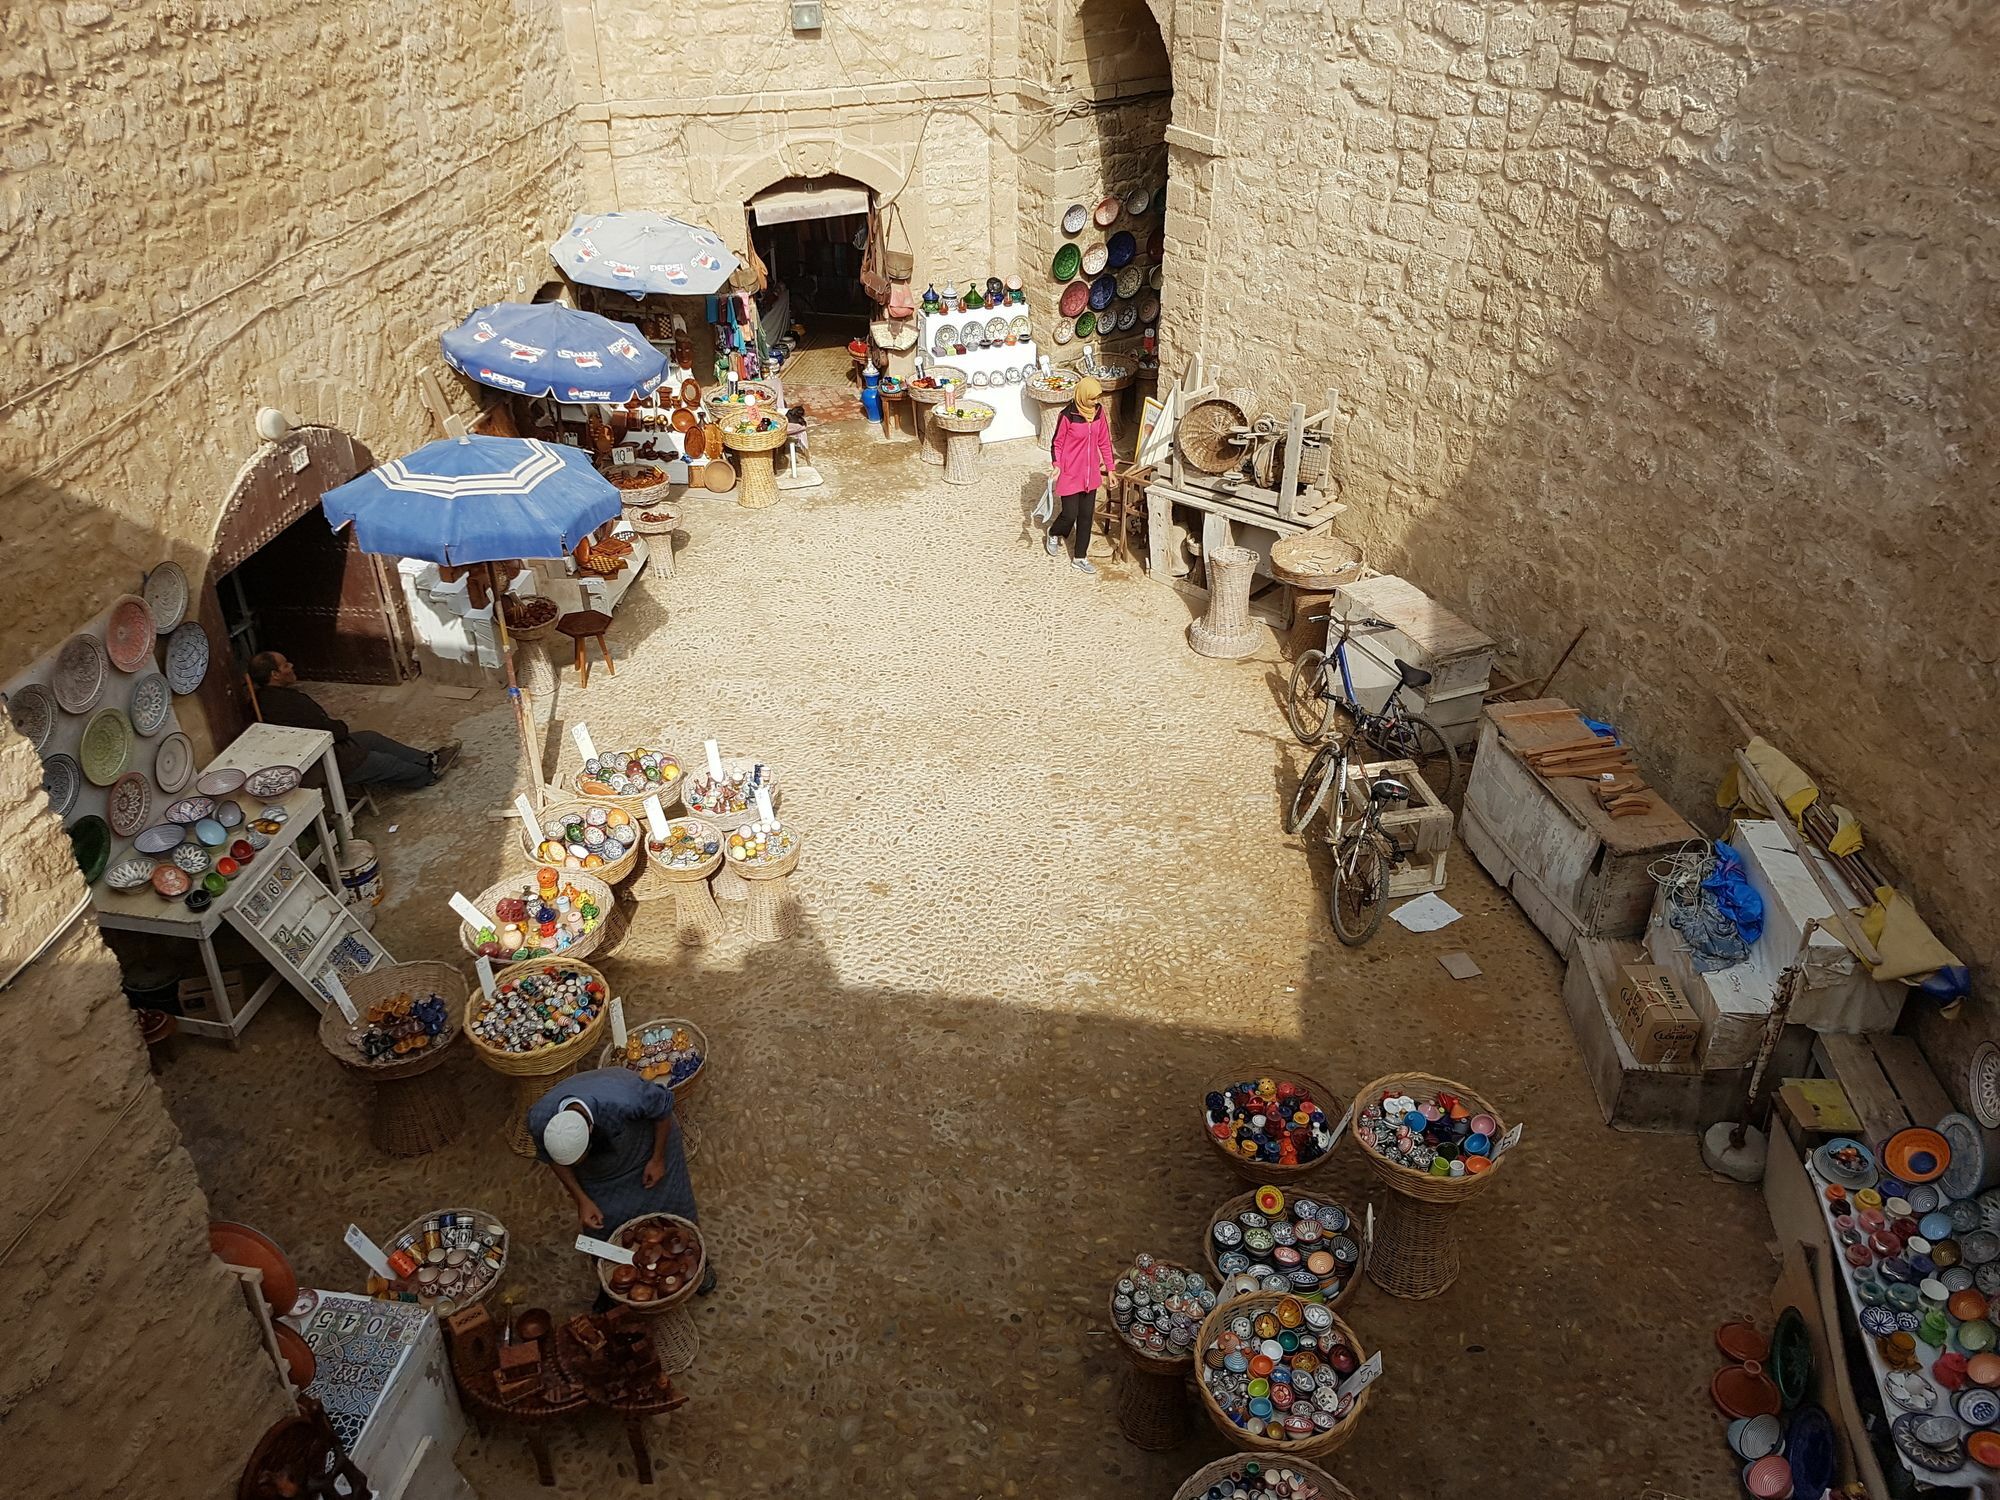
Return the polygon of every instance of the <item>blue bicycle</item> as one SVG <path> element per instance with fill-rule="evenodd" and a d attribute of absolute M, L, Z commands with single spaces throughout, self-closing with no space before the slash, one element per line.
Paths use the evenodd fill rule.
<path fill-rule="evenodd" d="M 1304 652 L 1295 664 L 1287 688 L 1285 711 L 1290 726 L 1302 745 L 1320 744 L 1336 711 L 1345 723 L 1340 734 L 1316 753 L 1301 780 L 1287 823 L 1287 832 L 1299 833 L 1318 811 L 1335 780 L 1338 761 L 1357 740 L 1376 750 L 1379 759 L 1412 761 L 1426 784 L 1446 805 L 1454 805 L 1461 785 L 1457 751 L 1430 720 L 1402 705 L 1403 691 L 1423 689 L 1434 675 L 1397 659 L 1398 681 L 1379 712 L 1371 712 L 1358 701 L 1345 649 L 1353 635 L 1394 629 L 1390 623 L 1373 617 L 1332 621 L 1328 615 L 1312 615 L 1310 621 L 1328 620 L 1327 648 Z"/>

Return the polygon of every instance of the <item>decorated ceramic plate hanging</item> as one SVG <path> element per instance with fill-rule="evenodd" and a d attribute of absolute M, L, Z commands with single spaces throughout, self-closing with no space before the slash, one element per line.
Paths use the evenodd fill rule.
<path fill-rule="evenodd" d="M 162 562 L 146 575 L 141 593 L 152 614 L 156 634 L 166 635 L 178 627 L 185 618 L 189 597 L 188 583 L 183 571 L 176 563 Z"/>
<path fill-rule="evenodd" d="M 94 883 L 104 874 L 109 858 L 111 843 L 111 833 L 104 819 L 92 813 L 81 818 L 67 829 L 76 861 L 87 882 Z"/>
<path fill-rule="evenodd" d="M 1068 344 L 1074 337 L 1074 323 L 1072 319 L 1064 318 L 1057 323 L 1052 331 L 1053 340 L 1059 346 Z"/>
<path fill-rule="evenodd" d="M 207 672 L 210 656 L 209 641 L 199 622 L 189 620 L 176 628 L 168 638 L 165 657 L 165 675 L 174 694 L 183 696 L 193 693 L 200 685 Z"/>
<path fill-rule="evenodd" d="M 1097 243 L 1084 252 L 1081 263 L 1081 269 L 1085 276 L 1094 278 L 1105 270 L 1108 263 L 1108 250 L 1104 244 Z"/>
<path fill-rule="evenodd" d="M 1059 282 L 1066 282 L 1073 279 L 1078 271 L 1081 259 L 1081 252 L 1075 244 L 1064 244 L 1055 254 L 1051 268 L 1053 279 Z"/>
<path fill-rule="evenodd" d="M 29 682 L 7 697 L 7 709 L 15 727 L 38 753 L 47 744 L 55 724 L 58 708 L 54 695 L 42 684 Z"/>
<path fill-rule="evenodd" d="M 1074 319 L 1088 307 L 1090 294 L 1089 284 L 1081 281 L 1072 281 L 1064 290 L 1059 303 L 1059 310 L 1064 318 Z"/>
<path fill-rule="evenodd" d="M 1149 293 L 1139 301 L 1139 316 L 1142 321 L 1150 323 L 1157 319 L 1160 311 L 1160 300 L 1157 294 Z"/>
<path fill-rule="evenodd" d="M 1138 310 L 1128 299 L 1119 303 L 1116 308 L 1116 330 L 1125 333 L 1135 327 L 1138 321 Z"/>
<path fill-rule="evenodd" d="M 1062 216 L 1061 225 L 1064 234 L 1073 236 L 1081 232 L 1089 220 L 1090 214 L 1088 209 L 1079 203 L 1070 206 Z"/>
<path fill-rule="evenodd" d="M 72 714 L 82 714 L 95 707 L 103 695 L 108 675 L 109 663 L 103 643 L 94 635 L 78 634 L 67 640 L 58 653 L 53 672 L 52 686 L 55 697 L 61 708 Z"/>
<path fill-rule="evenodd" d="M 107 797 L 107 819 L 112 831 L 121 838 L 130 838 L 143 829 L 151 806 L 152 792 L 150 781 L 143 773 L 134 771 L 122 775 L 112 784 Z"/>
<path fill-rule="evenodd" d="M 1009 324 L 1009 332 L 1017 338 L 1025 341 L 1031 337 L 1031 326 L 1029 318 L 1025 315 L 1016 315 Z"/>
<path fill-rule="evenodd" d="M 1085 310 L 1076 321 L 1076 335 L 1080 338 L 1089 339 L 1097 330 L 1097 321 L 1094 313 Z"/>
<path fill-rule="evenodd" d="M 1133 298 L 1142 290 L 1144 281 L 1143 273 L 1137 266 L 1127 265 L 1118 271 L 1115 278 L 1117 293 L 1121 298 Z"/>
<path fill-rule="evenodd" d="M 1163 288 L 1163 266 L 1155 265 L 1150 272 L 1148 278 L 1149 284 L 1155 291 Z"/>
<path fill-rule="evenodd" d="M 1122 210 L 1122 202 L 1116 194 L 1107 194 L 1098 204 L 1093 214 L 1093 221 L 1099 227 L 1108 227 L 1117 220 Z"/>
<path fill-rule="evenodd" d="M 79 759 L 86 777 L 95 785 L 110 786 L 124 772 L 129 762 L 133 739 L 130 723 L 121 709 L 106 707 L 99 710 L 87 721 L 79 743 Z"/>
<path fill-rule="evenodd" d="M 1126 212 L 1135 217 L 1145 214 L 1152 205 L 1153 194 L 1149 188 L 1142 187 L 1129 196 L 1125 204 Z"/>
<path fill-rule="evenodd" d="M 46 758 L 43 764 L 43 787 L 57 816 L 65 818 L 74 806 L 84 780 L 81 767 L 75 758 L 66 754 L 56 754 Z"/>
<path fill-rule="evenodd" d="M 1110 269 L 1119 269 L 1133 262 L 1136 256 L 1138 247 L 1136 238 L 1130 231 L 1120 230 L 1109 238 L 1107 245 L 1107 263 Z"/>
<path fill-rule="evenodd" d="M 191 743 L 186 734 L 176 731 L 162 738 L 155 756 L 153 774 L 154 783 L 164 793 L 177 796 L 188 783 L 193 771 L 194 760 Z"/>
<path fill-rule="evenodd" d="M 141 737 L 149 738 L 159 732 L 167 722 L 171 701 L 171 692 L 164 676 L 158 672 L 147 672 L 134 685 L 128 710 L 133 730 Z"/>
<path fill-rule="evenodd" d="M 112 663 L 120 672 L 133 673 L 149 662 L 157 639 L 155 621 L 150 608 L 142 596 L 127 594 L 115 601 L 108 615 L 106 627 L 106 649 Z"/>
<path fill-rule="evenodd" d="M 1100 312 L 1109 307 L 1116 295 L 1116 287 L 1115 278 L 1107 273 L 1099 276 L 1090 284 L 1088 298 L 1090 308 L 1094 311 Z"/>

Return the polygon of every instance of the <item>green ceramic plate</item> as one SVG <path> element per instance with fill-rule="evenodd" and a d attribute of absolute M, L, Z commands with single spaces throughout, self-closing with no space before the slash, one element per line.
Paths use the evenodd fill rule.
<path fill-rule="evenodd" d="M 121 709 L 106 706 L 93 714 L 87 722 L 81 736 L 78 755 L 86 778 L 96 786 L 109 786 L 127 769 L 134 737 L 130 723 Z"/>
<path fill-rule="evenodd" d="M 1052 263 L 1052 276 L 1059 282 L 1067 282 L 1075 277 L 1079 269 L 1081 254 L 1079 248 L 1074 244 L 1065 244 L 1057 252 Z"/>
<path fill-rule="evenodd" d="M 72 845 L 74 856 L 87 882 L 94 883 L 103 875 L 107 866 L 111 845 L 110 829 L 104 819 L 95 815 L 86 815 L 67 828 Z"/>
<path fill-rule="evenodd" d="M 1096 315 L 1090 311 L 1086 311 L 1077 318 L 1075 325 L 1075 335 L 1080 338 L 1090 338 L 1097 329 L 1097 322 Z"/>

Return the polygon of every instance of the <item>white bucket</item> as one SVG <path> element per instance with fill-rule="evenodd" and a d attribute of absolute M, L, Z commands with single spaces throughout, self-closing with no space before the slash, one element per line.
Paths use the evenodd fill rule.
<path fill-rule="evenodd" d="M 385 894 L 375 849 L 370 842 L 352 839 L 345 847 L 339 861 L 340 884 L 344 901 L 350 905 L 368 907 L 379 905 Z"/>

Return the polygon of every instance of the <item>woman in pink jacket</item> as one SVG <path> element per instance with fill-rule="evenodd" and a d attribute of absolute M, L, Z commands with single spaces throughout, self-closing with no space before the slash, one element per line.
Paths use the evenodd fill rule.
<path fill-rule="evenodd" d="M 1072 403 L 1058 417 L 1053 438 L 1051 472 L 1060 504 L 1059 514 L 1049 526 L 1044 546 L 1051 557 L 1060 556 L 1062 537 L 1070 537 L 1074 569 L 1094 577 L 1096 570 L 1086 557 L 1094 531 L 1095 502 L 1099 484 L 1109 480 L 1115 460 L 1107 413 L 1101 404 L 1102 388 L 1097 379 L 1083 378 L 1074 389 Z"/>

